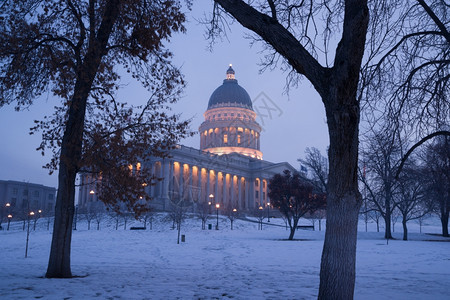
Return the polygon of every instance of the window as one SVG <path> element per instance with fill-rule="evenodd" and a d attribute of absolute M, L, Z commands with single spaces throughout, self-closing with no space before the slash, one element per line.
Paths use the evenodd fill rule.
<path fill-rule="evenodd" d="M 27 199 L 23 199 L 22 204 L 22 209 L 26 209 L 28 207 L 28 203 Z"/>
<path fill-rule="evenodd" d="M 228 143 L 228 135 L 226 134 L 224 134 L 223 139 L 224 137 L 224 142 L 225 144 Z"/>
<path fill-rule="evenodd" d="M 255 186 L 258 187 L 259 185 L 259 181 L 257 180 L 255 180 Z"/>
<path fill-rule="evenodd" d="M 259 191 L 255 191 L 255 198 L 258 199 L 259 197 Z"/>
<path fill-rule="evenodd" d="M 50 203 L 48 203 L 47 206 L 47 212 L 51 212 L 53 209 L 53 205 Z"/>
<path fill-rule="evenodd" d="M 265 188 L 266 183 L 267 182 L 263 181 L 263 188 Z"/>
<path fill-rule="evenodd" d="M 39 197 L 39 191 L 34 191 L 33 194 L 34 197 Z"/>
<path fill-rule="evenodd" d="M 237 143 L 240 144 L 241 142 L 241 137 L 239 134 L 237 137 Z"/>
<path fill-rule="evenodd" d="M 27 196 L 28 194 L 28 190 L 26 189 L 24 190 L 23 191 L 23 196 Z"/>
<path fill-rule="evenodd" d="M 49 200 L 53 200 L 54 195 L 52 194 L 48 194 L 48 198 Z"/>
<path fill-rule="evenodd" d="M 18 188 L 13 188 L 12 193 L 13 195 L 17 195 L 18 193 Z"/>

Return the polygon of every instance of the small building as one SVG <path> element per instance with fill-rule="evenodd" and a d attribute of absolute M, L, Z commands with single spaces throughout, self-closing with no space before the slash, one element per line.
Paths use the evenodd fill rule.
<path fill-rule="evenodd" d="M 200 141 L 200 149 L 193 148 L 180 145 L 175 149 L 171 151 L 169 157 L 164 159 L 155 157 L 134 167 L 151 168 L 153 176 L 164 178 L 155 185 L 146 187 L 147 192 L 152 198 L 152 206 L 161 210 L 169 210 L 171 201 L 186 200 L 195 204 L 206 202 L 219 203 L 221 207 L 229 206 L 241 210 L 249 210 L 261 206 L 265 207 L 270 201 L 268 197 L 268 180 L 275 174 L 287 169 L 292 172 L 296 169 L 286 162 L 278 163 L 267 162 L 262 159 L 263 155 L 260 149 L 260 139 L 261 127 L 256 120 L 257 115 L 253 109 L 251 98 L 244 88 L 240 86 L 235 78 L 235 72 L 230 65 L 226 73 L 226 77 L 221 85 L 212 93 L 204 116 L 205 120 L 199 127 Z M 89 203 L 97 200 L 92 182 L 87 174 L 81 176 L 81 182 L 79 196 L 79 206 L 84 207 Z"/>
<path fill-rule="evenodd" d="M 41 210 L 43 212 L 51 212 L 53 215 L 56 198 L 56 188 L 33 183 L 5 180 L 0 180 L 0 203 L 2 208 L 7 207 L 11 212 L 28 214 L 28 212 Z"/>

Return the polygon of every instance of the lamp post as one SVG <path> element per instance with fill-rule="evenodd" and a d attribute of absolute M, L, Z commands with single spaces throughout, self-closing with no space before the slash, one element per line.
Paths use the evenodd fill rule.
<path fill-rule="evenodd" d="M 267 202 L 267 208 L 268 214 L 267 217 L 269 223 L 270 221 L 270 202 Z"/>
<path fill-rule="evenodd" d="M 7 230 L 9 230 L 10 226 L 10 222 L 12 218 L 12 216 L 13 215 L 9 214 L 8 214 L 7 218 L 8 216 L 8 221 Z"/>
<path fill-rule="evenodd" d="M 8 216 L 7 214 L 8 219 L 8 223 L 7 230 L 9 230 L 10 214 L 10 208 L 11 204 L 10 203 L 6 203 L 5 206 L 7 210 Z"/>
<path fill-rule="evenodd" d="M 264 218 L 263 213 L 263 207 L 261 206 L 259 206 L 260 213 L 259 216 L 259 220 L 260 230 L 262 230 L 262 223 Z"/>
<path fill-rule="evenodd" d="M 30 229 L 30 215 L 32 218 L 35 214 L 32 210 L 27 216 L 27 224 L 28 222 L 27 230 L 26 243 L 25 258 L 27 258 L 28 248 L 29 239 Z"/>
<path fill-rule="evenodd" d="M 209 203 L 208 201 L 209 209 L 209 214 L 211 214 L 211 206 L 213 202 L 214 198 L 214 196 L 215 195 L 211 194 L 207 197 L 209 197 Z"/>
<path fill-rule="evenodd" d="M 75 205 L 75 212 L 74 221 L 74 225 L 73 230 L 77 230 L 76 225 L 77 227 L 77 217 L 78 205 Z"/>
<path fill-rule="evenodd" d="M 220 204 L 218 203 L 214 206 L 216 206 L 216 213 L 217 217 L 216 230 L 220 229 L 219 228 L 218 217 L 218 211 L 220 207 Z"/>

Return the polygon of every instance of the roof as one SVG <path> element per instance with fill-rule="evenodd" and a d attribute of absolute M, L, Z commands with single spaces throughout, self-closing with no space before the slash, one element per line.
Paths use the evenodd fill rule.
<path fill-rule="evenodd" d="M 246 90 L 239 85 L 237 80 L 234 77 L 235 72 L 230 65 L 227 71 L 227 78 L 222 82 L 224 83 L 214 91 L 210 97 L 208 104 L 208 109 L 219 107 L 243 107 L 248 109 L 253 110 L 252 106 L 252 102 L 250 97 Z"/>

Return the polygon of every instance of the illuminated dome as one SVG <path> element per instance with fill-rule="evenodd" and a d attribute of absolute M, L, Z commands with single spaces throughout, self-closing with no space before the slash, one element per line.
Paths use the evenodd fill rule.
<path fill-rule="evenodd" d="M 200 137 L 200 149 L 204 151 L 210 152 L 218 155 L 236 153 L 258 159 L 262 159 L 262 153 L 260 150 L 260 137 L 261 127 L 256 121 L 256 113 L 253 111 L 251 98 L 244 88 L 239 86 L 235 77 L 235 72 L 230 65 L 226 73 L 226 78 L 221 86 L 216 89 L 212 94 L 209 100 L 208 107 L 204 114 L 205 120 L 199 127 Z"/>
<path fill-rule="evenodd" d="M 230 65 L 227 71 L 227 78 L 223 80 L 223 84 L 216 89 L 212 94 L 209 100 L 208 105 L 208 109 L 220 107 L 241 107 L 253 110 L 252 106 L 252 102 L 250 97 L 246 90 L 240 86 L 235 78 L 235 72 Z"/>

